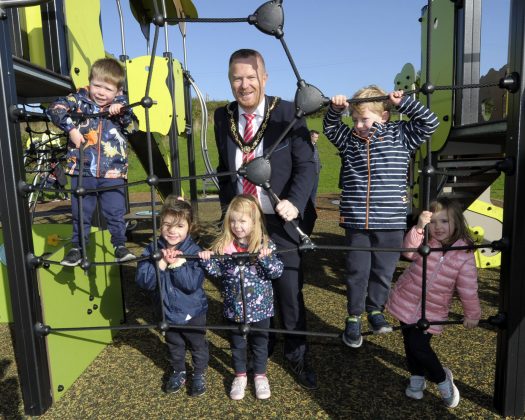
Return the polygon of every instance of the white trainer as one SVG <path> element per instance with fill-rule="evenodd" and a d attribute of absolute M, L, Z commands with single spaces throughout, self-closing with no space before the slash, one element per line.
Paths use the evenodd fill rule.
<path fill-rule="evenodd" d="M 269 382 L 266 376 L 258 375 L 257 374 L 254 379 L 256 398 L 262 400 L 270 398 L 271 394 L 269 383 Z"/>
<path fill-rule="evenodd" d="M 426 388 L 426 384 L 425 377 L 421 376 L 414 375 L 410 377 L 410 381 L 405 391 L 406 396 L 413 399 L 419 400 L 423 398 L 424 394 L 423 392 Z"/>
<path fill-rule="evenodd" d="M 453 377 L 452 373 L 449 369 L 444 367 L 446 378 L 443 382 L 438 384 L 438 388 L 444 403 L 447 407 L 452 408 L 456 407 L 459 403 L 460 399 L 460 394 L 458 389 L 455 385 L 453 381 Z"/>
<path fill-rule="evenodd" d="M 233 381 L 232 384 L 230 392 L 230 398 L 233 400 L 240 400 L 244 398 L 245 394 L 245 390 L 247 383 L 247 376 L 236 376 Z"/>

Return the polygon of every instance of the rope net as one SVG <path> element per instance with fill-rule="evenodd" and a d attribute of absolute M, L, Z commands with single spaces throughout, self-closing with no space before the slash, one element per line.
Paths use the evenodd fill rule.
<path fill-rule="evenodd" d="M 143 99 L 125 108 L 140 106 L 145 109 L 145 117 L 148 159 L 149 165 L 147 179 L 125 183 L 121 188 L 127 190 L 134 185 L 147 184 L 150 188 L 150 196 L 153 253 L 148 257 L 138 257 L 126 263 L 149 259 L 156 263 L 162 258 L 157 242 L 159 235 L 157 230 L 155 188 L 161 183 L 230 176 L 235 173 L 264 188 L 276 205 L 280 201 L 268 182 L 261 181 L 260 171 L 254 163 L 263 159 L 269 163 L 269 158 L 275 149 L 300 119 L 329 105 L 329 99 L 318 89 L 302 80 L 284 39 L 283 25 L 284 17 L 281 2 L 271 1 L 264 4 L 252 15 L 247 18 L 218 19 L 202 18 L 192 18 L 164 19 L 161 15 L 154 17 L 155 30 L 147 83 Z M 224 23 L 246 22 L 263 32 L 279 39 L 298 81 L 298 88 L 295 100 L 297 112 L 295 117 L 281 134 L 273 147 L 265 155 L 244 165 L 236 172 L 210 173 L 192 176 L 160 178 L 155 174 L 152 156 L 152 134 L 150 128 L 150 114 L 155 98 L 150 98 L 151 78 L 156 59 L 159 29 L 166 22 Z M 78 185 L 75 189 L 68 189 L 63 186 L 49 186 L 47 182 L 52 171 L 52 164 L 61 164 L 64 160 L 67 139 L 65 135 L 50 127 L 50 122 L 42 106 L 34 107 L 19 105 L 14 112 L 19 122 L 25 124 L 29 137 L 24 155 L 26 174 L 34 176 L 31 183 L 26 182 L 23 188 L 29 199 L 30 208 L 34 214 L 39 196 L 47 192 L 78 196 L 80 227 L 84 225 L 83 197 L 87 194 L 100 192 L 112 188 L 85 189 L 83 177 L 84 170 L 83 147 L 80 147 L 80 161 Z M 169 329 L 224 330 L 238 329 L 245 334 L 251 331 L 268 331 L 284 334 L 338 338 L 342 334 L 310 331 L 292 331 L 274 328 L 264 329 L 252 327 L 246 322 L 238 326 L 222 325 L 191 326 L 170 324 L 166 321 L 164 312 L 161 307 L 162 320 L 157 324 L 128 324 L 116 326 L 64 327 L 39 324 L 35 332 L 42 335 L 71 331 L 108 329 L 113 330 L 157 328 L 164 332 Z M 427 233 L 420 248 L 389 248 L 355 247 L 317 244 L 300 229 L 296 222 L 292 222 L 301 240 L 296 248 L 277 249 L 278 254 L 295 251 L 307 252 L 318 250 L 348 251 L 417 252 L 423 257 L 424 265 L 431 252 L 443 252 L 451 250 L 487 248 L 494 250 L 504 249 L 504 242 L 500 240 L 491 243 L 457 247 L 429 248 Z M 426 165 L 422 172 L 421 184 L 426 185 L 424 197 L 424 208 L 428 208 L 431 196 L 430 181 L 436 175 L 460 177 L 467 177 L 489 170 L 504 171 L 509 168 L 503 160 L 488 168 L 478 171 L 436 171 L 432 166 L 432 149 L 428 139 Z M 427 61 L 427 81 L 421 88 L 406 91 L 404 95 L 426 94 L 428 106 L 431 110 L 430 98 L 433 92 L 441 90 L 474 89 L 495 86 L 509 90 L 514 89 L 517 82 L 510 75 L 497 83 L 433 86 L 431 82 L 430 65 Z M 425 331 L 431 325 L 459 324 L 463 321 L 434 321 L 425 319 L 425 311 L 427 272 L 426 268 L 423 272 L 422 317 L 417 323 L 393 328 L 395 330 L 417 326 Z M 90 261 L 86 253 L 85 237 L 82 231 L 79 236 L 82 255 L 80 266 L 86 273 L 92 266 L 122 264 L 122 262 L 110 262 Z M 229 255 L 212 255 L 214 259 L 232 258 L 241 268 L 258 254 L 240 252 Z M 32 264 L 35 269 L 43 265 L 60 264 L 59 260 L 47 259 L 45 255 L 37 256 L 33 252 Z M 109 112 L 73 116 L 77 125 L 91 118 L 109 118 Z M 348 103 L 387 101 L 388 95 L 361 99 L 349 99 Z M 498 326 L 503 322 L 503 316 L 499 315 L 479 321 Z M 156 279 L 161 305 L 163 300 L 158 263 L 156 267 Z M 427 60 L 429 60 L 432 40 L 429 31 L 427 37 Z M 198 259 L 198 255 L 179 255 L 187 260 Z M 427 22 L 431 22 L 431 0 L 427 9 L 428 17 Z M 244 280 L 242 268 L 240 282 Z M 38 124 L 42 129 L 34 128 Z M 363 335 L 372 334 L 365 331 Z"/>

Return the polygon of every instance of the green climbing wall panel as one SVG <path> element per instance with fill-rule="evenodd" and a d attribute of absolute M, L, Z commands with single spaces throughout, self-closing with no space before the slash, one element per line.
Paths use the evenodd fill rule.
<path fill-rule="evenodd" d="M 76 87 L 79 88 L 88 85 L 89 70 L 92 64 L 98 59 L 105 57 L 105 53 L 100 23 L 100 0 L 65 0 L 65 11 L 67 26 L 67 34 L 70 69 L 70 75 Z"/>
<path fill-rule="evenodd" d="M 19 9 L 21 16 L 21 23 L 27 35 L 30 62 L 45 68 L 46 66 L 44 39 L 42 27 L 42 23 L 41 6 L 30 6 L 32 7 L 21 8 Z"/>
<path fill-rule="evenodd" d="M 432 2 L 432 22 L 430 68 L 430 82 L 435 86 L 454 85 L 454 32 L 455 8 L 454 3 L 449 0 L 437 0 Z M 438 116 L 440 124 L 432 139 L 432 151 L 440 150 L 444 145 L 449 135 L 452 123 L 453 101 L 453 90 L 440 90 L 432 93 L 430 106 L 433 112 Z M 422 16 L 422 59 L 421 84 L 426 83 L 427 37 L 427 13 Z M 427 102 L 426 96 L 421 95 L 420 99 L 423 104 Z M 426 154 L 424 146 L 421 150 Z"/>
<path fill-rule="evenodd" d="M 155 59 L 149 95 L 156 103 L 150 109 L 149 118 L 150 130 L 166 136 L 169 132 L 173 115 L 173 109 L 172 98 L 169 92 L 166 82 L 168 75 L 168 59 L 163 57 L 155 57 Z M 127 61 L 126 64 L 128 81 L 129 99 L 130 103 L 138 102 L 145 96 L 147 80 L 150 67 L 151 56 L 140 56 Z M 185 115 L 183 81 L 182 69 L 180 63 L 176 60 L 172 59 L 174 73 L 175 91 L 175 101 L 177 116 L 177 127 L 181 135 L 185 129 Z M 141 107 L 135 107 L 134 111 L 139 120 L 139 130 L 146 132 L 146 127 L 145 110 Z"/>
<path fill-rule="evenodd" d="M 2 262 L 0 262 L 0 323 L 5 323 L 12 322 L 12 315 L 10 297 L 10 291 L 7 273 L 7 269 L 5 263 L 5 256 L 3 235 L 3 231 L 0 230 L 0 238 L 2 258 Z"/>
<path fill-rule="evenodd" d="M 79 267 L 72 268 L 52 265 L 49 268 L 39 268 L 39 280 L 45 324 L 54 327 L 84 327 L 121 325 L 123 319 L 123 309 L 120 270 L 117 265 L 92 266 L 87 274 Z M 111 343 L 114 334 L 108 329 L 98 331 L 78 331 L 48 335 L 47 343 L 54 401 L 58 400 L 103 349 L 107 344 Z M 113 247 L 110 242 L 110 235 L 108 231 L 98 231 L 91 234 L 88 255 L 89 261 L 104 262 L 115 261 L 112 253 Z M 49 232 L 57 233 L 61 237 L 66 238 L 71 236 L 71 226 L 60 226 L 46 228 L 41 240 L 46 241 Z M 61 260 L 69 248 L 59 243 L 52 260 Z"/>
<path fill-rule="evenodd" d="M 434 0 L 432 4 L 431 18 L 432 22 L 430 66 L 430 82 L 435 86 L 445 86 L 454 84 L 454 31 L 455 9 L 454 3 L 448 0 Z M 433 93 L 430 100 L 430 107 L 437 116 L 440 123 L 438 128 L 432 137 L 431 146 L 433 152 L 440 150 L 445 144 L 450 133 L 453 116 L 453 90 L 440 90 Z M 426 10 L 422 17 L 421 27 L 422 35 L 422 55 L 421 86 L 426 82 L 427 42 L 427 15 Z M 415 184 L 412 192 L 413 196 L 413 208 L 419 208 L 420 183 L 416 172 Z M 423 160 L 427 154 L 427 147 L 424 143 L 416 154 L 416 168 L 422 168 Z M 419 100 L 428 106 L 426 95 L 419 94 Z"/>
<path fill-rule="evenodd" d="M 47 267 L 43 266 L 37 269 L 37 275 L 43 311 L 43 323 L 54 328 L 108 326 L 119 326 L 123 320 L 123 309 L 120 270 L 117 265 L 92 266 L 86 275 L 80 267 L 73 268 L 52 264 Z M 56 402 L 113 338 L 114 333 L 108 330 L 98 331 L 73 331 L 50 334 L 46 337 L 53 394 L 53 398 Z M 46 254 L 45 259 L 60 261 L 69 249 L 72 230 L 71 225 L 40 224 L 33 227 L 34 250 L 36 255 Z M 90 261 L 103 262 L 114 261 L 109 231 L 95 231 L 91 233 L 88 257 Z M 0 289 L 2 301 L 10 300 L 7 293 L 5 266 L 2 270 L 2 282 L 4 288 Z"/>

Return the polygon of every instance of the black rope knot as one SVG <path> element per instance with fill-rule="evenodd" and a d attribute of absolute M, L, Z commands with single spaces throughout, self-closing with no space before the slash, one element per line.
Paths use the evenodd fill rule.
<path fill-rule="evenodd" d="M 513 158 L 508 157 L 504 159 L 495 163 L 495 169 L 499 171 L 499 172 L 503 172 L 507 175 L 511 175 L 514 173 L 515 163 Z"/>
<path fill-rule="evenodd" d="M 512 72 L 512 73 L 500 79 L 498 86 L 503 89 L 505 89 L 511 92 L 511 93 L 515 93 L 519 88 L 519 77 L 518 73 L 514 72 Z"/>
<path fill-rule="evenodd" d="M 31 268 L 36 268 L 42 265 L 42 258 L 40 257 L 35 256 L 33 253 L 28 253 L 26 259 L 26 260 L 28 264 Z"/>
<path fill-rule="evenodd" d="M 426 95 L 428 94 L 432 94 L 435 90 L 435 86 L 433 84 L 426 82 L 421 86 L 420 91 L 421 92 Z"/>
<path fill-rule="evenodd" d="M 165 23 L 165 20 L 162 14 L 156 14 L 153 18 L 152 20 L 153 24 L 159 27 L 163 27 Z"/>
<path fill-rule="evenodd" d="M 151 186 L 157 186 L 159 183 L 159 179 L 157 175 L 150 175 L 146 180 L 147 184 Z"/>
<path fill-rule="evenodd" d="M 36 186 L 29 184 L 22 180 L 21 179 L 18 183 L 18 188 L 19 192 L 23 195 L 34 192 L 36 190 Z"/>
<path fill-rule="evenodd" d="M 240 324 L 238 328 L 240 333 L 244 336 L 248 335 L 250 333 L 251 329 L 251 328 L 250 324 L 246 323 L 242 324 Z"/>
<path fill-rule="evenodd" d="M 431 250 L 431 248 L 427 245 L 420 245 L 422 246 L 418 247 L 418 253 L 422 256 L 427 256 L 430 254 Z"/>
<path fill-rule="evenodd" d="M 150 108 L 153 104 L 154 102 L 151 97 L 147 96 L 145 96 L 141 99 L 140 104 L 145 108 Z"/>
<path fill-rule="evenodd" d="M 85 187 L 81 186 L 78 186 L 74 191 L 74 193 L 80 197 L 83 196 L 87 195 L 87 191 Z"/>
<path fill-rule="evenodd" d="M 417 321 L 416 325 L 418 329 L 425 331 L 430 327 L 430 323 L 426 318 L 422 318 Z"/>
<path fill-rule="evenodd" d="M 426 165 L 422 170 L 422 174 L 425 176 L 433 176 L 435 173 L 435 168 L 431 165 Z"/>
<path fill-rule="evenodd" d="M 49 335 L 49 334 L 51 330 L 50 326 L 44 324 L 40 322 L 37 322 L 34 326 L 34 330 L 36 334 L 43 337 Z"/>

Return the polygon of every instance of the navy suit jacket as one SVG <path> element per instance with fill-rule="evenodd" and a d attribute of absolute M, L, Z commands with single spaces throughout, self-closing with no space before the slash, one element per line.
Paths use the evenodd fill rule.
<path fill-rule="evenodd" d="M 312 232 L 316 217 L 315 208 L 310 197 L 316 175 L 313 147 L 310 141 L 310 135 L 304 118 L 299 118 L 292 129 L 276 148 L 270 156 L 271 170 L 270 186 L 273 192 L 281 199 L 286 199 L 296 206 L 300 214 L 300 227 L 308 234 Z M 216 110 L 214 115 L 215 135 L 219 158 L 218 172 L 235 171 L 235 155 L 238 147 L 232 138 L 229 127 L 229 115 L 225 106 Z M 267 152 L 275 143 L 295 117 L 295 107 L 293 103 L 281 100 L 277 106 L 272 110 L 263 139 L 263 153 Z M 223 213 L 237 192 L 237 174 L 229 176 L 219 177 L 219 196 Z M 229 106 L 233 109 L 236 125 L 238 121 L 238 107 L 235 102 Z M 266 109 L 274 98 L 266 96 Z"/>

